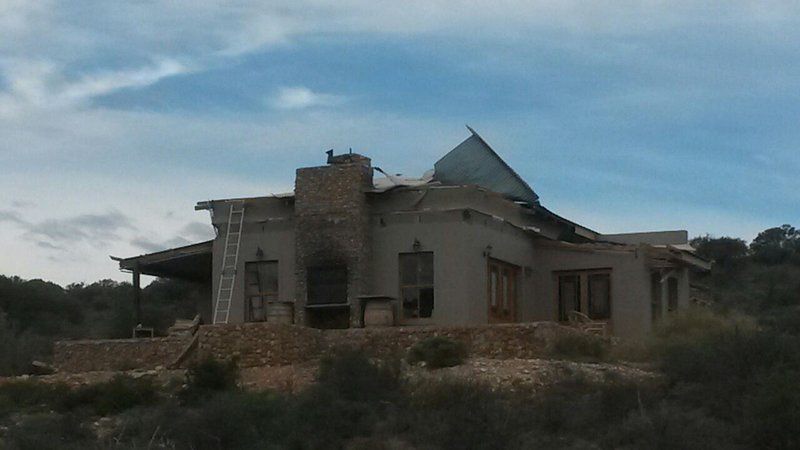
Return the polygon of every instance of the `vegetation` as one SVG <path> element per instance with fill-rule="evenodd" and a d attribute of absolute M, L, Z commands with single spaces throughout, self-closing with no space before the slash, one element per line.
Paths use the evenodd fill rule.
<path fill-rule="evenodd" d="M 464 344 L 458 341 L 438 336 L 421 340 L 411 348 L 408 355 L 408 363 L 413 364 L 424 362 L 427 367 L 432 369 L 456 366 L 462 364 L 467 356 L 467 350 Z"/>
<path fill-rule="evenodd" d="M 93 284 L 72 284 L 64 288 L 52 283 L 39 280 L 28 280 L 0 275 L 0 376 L 30 373 L 32 360 L 49 360 L 53 340 L 67 338 L 118 338 L 129 337 L 135 324 L 132 302 L 132 285 L 104 279 Z M 142 290 L 142 311 L 144 323 L 153 326 L 159 334 L 164 334 L 177 318 L 194 318 L 199 293 L 197 287 L 190 283 L 168 280 L 156 280 Z"/>
<path fill-rule="evenodd" d="M 577 372 L 550 386 L 493 388 L 470 381 L 439 377 L 416 381 L 404 375 L 399 360 L 371 360 L 359 352 L 340 350 L 321 362 L 316 384 L 296 394 L 240 390 L 234 363 L 205 360 L 188 371 L 184 386 L 158 386 L 150 381 L 121 376 L 101 384 L 76 388 L 30 380 L 0 383 L 0 447 L 12 449 L 45 448 L 151 448 L 204 449 L 235 448 L 462 449 L 585 448 L 724 449 L 751 448 L 790 449 L 800 447 L 800 389 L 800 262 L 797 232 L 789 226 L 766 230 L 750 245 L 735 239 L 706 236 L 694 240 L 702 256 L 718 261 L 711 273 L 693 280 L 694 286 L 704 291 L 709 303 L 670 317 L 645 342 L 610 349 L 602 340 L 583 337 L 557 339 L 550 350 L 553 357 L 593 361 L 606 359 L 642 361 L 659 375 L 647 378 L 623 378 L 609 374 L 604 379 L 586 378 Z M 34 352 L 37 340 L 76 335 L 82 329 L 90 336 L 112 336 L 114 328 L 97 327 L 88 317 L 114 318 L 114 301 L 127 302 L 125 284 L 108 283 L 60 289 L 43 282 L 4 278 L 0 284 L 1 295 L 11 291 L 35 305 L 15 305 L 6 297 L 0 297 L 0 306 L 5 312 L 0 321 L 0 365 L 7 372 L 23 369 L 26 352 Z M 465 356 L 461 347 L 446 339 L 437 338 L 419 342 L 407 358 L 433 368 L 458 364 Z M 168 284 L 159 284 L 146 295 L 165 295 L 148 307 L 176 314 L 187 305 L 166 294 Z M 12 341 L 30 350 L 13 351 Z"/>
<path fill-rule="evenodd" d="M 605 359 L 609 352 L 610 348 L 608 341 L 598 336 L 578 332 L 567 334 L 559 334 L 551 343 L 549 349 L 549 354 L 552 358 L 594 362 L 601 361 Z"/>

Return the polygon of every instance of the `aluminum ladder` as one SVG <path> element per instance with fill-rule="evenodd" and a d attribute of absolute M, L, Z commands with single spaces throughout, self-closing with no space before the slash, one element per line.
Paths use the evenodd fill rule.
<path fill-rule="evenodd" d="M 223 323 L 228 323 L 230 309 L 235 283 L 244 216 L 245 210 L 243 201 L 232 202 L 228 216 L 228 223 L 223 254 L 222 265 L 219 281 L 214 314 L 213 321 L 214 324 Z"/>

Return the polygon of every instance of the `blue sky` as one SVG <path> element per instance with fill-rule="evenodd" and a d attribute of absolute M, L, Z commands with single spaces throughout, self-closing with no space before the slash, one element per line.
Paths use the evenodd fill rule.
<path fill-rule="evenodd" d="M 206 214 L 193 211 L 194 202 L 215 198 L 266 194 L 291 190 L 294 167 L 322 164 L 327 148 L 364 152 L 386 170 L 417 175 L 432 167 L 434 161 L 469 135 L 463 124 L 472 125 L 531 184 L 549 209 L 602 232 L 678 229 L 752 239 L 759 230 L 785 223 L 800 225 L 800 155 L 800 9 L 795 2 L 525 1 L 414 1 L 406 2 L 236 1 L 115 2 L 7 0 L 0 5 L 0 238 L 0 273 L 51 279 L 61 283 L 109 278 L 124 279 L 107 255 L 129 256 L 204 239 L 211 235 Z"/>

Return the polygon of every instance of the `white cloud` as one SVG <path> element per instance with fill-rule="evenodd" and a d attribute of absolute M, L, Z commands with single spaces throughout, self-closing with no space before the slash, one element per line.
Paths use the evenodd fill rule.
<path fill-rule="evenodd" d="M 308 88 L 299 86 L 293 87 L 284 87 L 278 90 L 270 102 L 274 108 L 288 110 L 298 110 L 312 107 L 333 106 L 342 102 L 344 98 L 340 96 L 314 92 Z"/>

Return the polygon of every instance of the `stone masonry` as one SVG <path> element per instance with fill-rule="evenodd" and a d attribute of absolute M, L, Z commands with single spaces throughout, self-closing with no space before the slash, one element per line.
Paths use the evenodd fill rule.
<path fill-rule="evenodd" d="M 323 330 L 295 325 L 283 325 L 260 322 L 253 323 L 201 326 L 198 331 L 198 344 L 192 355 L 193 359 L 212 357 L 219 360 L 235 360 L 240 367 L 279 366 L 295 364 L 313 360 L 329 355 L 338 348 L 355 348 L 372 357 L 403 357 L 414 344 L 429 337 L 442 336 L 464 343 L 468 349 L 470 356 L 497 359 L 516 358 L 527 359 L 545 356 L 548 346 L 556 336 L 579 331 L 550 322 L 495 325 L 440 327 L 427 326 L 372 328 L 354 328 L 343 330 Z M 104 370 L 150 369 L 159 366 L 166 367 L 175 361 L 187 344 L 188 339 L 156 338 L 89 341 L 60 341 L 55 344 L 54 366 L 61 372 L 82 372 Z M 191 362 L 191 358 L 182 363 L 183 368 Z"/>
<path fill-rule="evenodd" d="M 308 267 L 347 267 L 347 295 L 349 306 L 349 325 L 356 328 L 361 325 L 361 307 L 356 297 L 369 293 L 370 267 L 369 210 L 366 192 L 372 188 L 373 173 L 369 158 L 355 154 L 337 156 L 326 166 L 297 169 L 296 173 L 295 194 L 296 288 L 295 323 L 309 325 L 307 306 L 308 278 Z"/>

